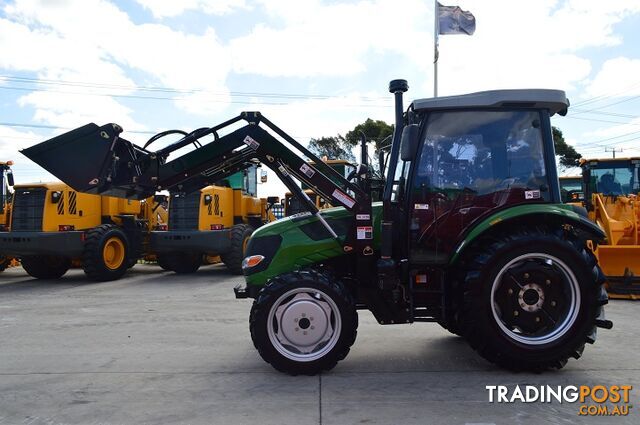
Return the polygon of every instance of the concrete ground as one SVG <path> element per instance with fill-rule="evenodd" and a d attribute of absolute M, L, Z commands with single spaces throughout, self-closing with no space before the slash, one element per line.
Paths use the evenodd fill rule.
<path fill-rule="evenodd" d="M 242 278 L 230 275 L 222 266 L 210 266 L 189 277 L 160 272 L 153 266 L 137 265 L 123 280 L 105 283 L 91 283 L 76 269 L 57 282 L 31 280 L 19 267 L 0 274 L 0 424 L 326 424 L 528 424 L 549 423 L 638 424 L 640 419 L 635 405 L 627 417 L 579 417 L 577 403 L 489 404 L 485 385 L 633 385 L 631 405 L 640 397 L 640 302 L 612 301 L 606 310 L 616 326 L 610 331 L 600 330 L 598 343 L 587 347 L 581 360 L 572 360 L 562 371 L 539 374 L 512 373 L 495 368 L 474 353 L 461 338 L 453 337 L 434 323 L 379 327 L 368 312 L 361 312 L 358 339 L 349 356 L 332 371 L 316 377 L 292 377 L 276 372 L 258 356 L 248 333 L 248 316 L 251 300 L 234 300 L 232 289 Z"/>

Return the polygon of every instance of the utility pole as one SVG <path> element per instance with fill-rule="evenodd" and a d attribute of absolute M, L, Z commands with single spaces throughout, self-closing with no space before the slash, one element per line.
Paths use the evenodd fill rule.
<path fill-rule="evenodd" d="M 612 152 L 613 158 L 614 160 L 616 157 L 616 152 L 622 152 L 623 150 L 623 148 L 618 148 L 614 147 L 610 148 L 609 147 L 605 147 L 605 152 Z"/>

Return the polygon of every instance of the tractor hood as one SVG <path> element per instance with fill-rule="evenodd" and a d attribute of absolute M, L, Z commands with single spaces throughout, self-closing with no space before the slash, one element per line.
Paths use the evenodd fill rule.
<path fill-rule="evenodd" d="M 342 207 L 326 209 L 321 214 L 338 236 L 338 240 L 334 239 L 318 218 L 310 213 L 302 213 L 273 222 L 263 226 L 254 232 L 247 247 L 245 256 L 261 255 L 265 258 L 257 265 L 243 270 L 248 284 L 262 286 L 271 278 L 277 275 L 316 264 L 344 254 L 342 247 L 354 216 Z M 380 236 L 379 231 L 382 212 L 382 202 L 377 202 L 373 204 L 374 249 L 378 250 L 380 243 Z"/>

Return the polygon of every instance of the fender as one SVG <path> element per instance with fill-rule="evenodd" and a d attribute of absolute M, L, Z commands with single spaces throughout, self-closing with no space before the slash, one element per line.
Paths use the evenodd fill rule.
<path fill-rule="evenodd" d="M 503 226 L 508 225 L 519 219 L 542 215 L 547 217 L 541 222 L 547 222 L 551 219 L 561 224 L 568 224 L 576 228 L 581 238 L 585 240 L 594 240 L 598 242 L 604 239 L 606 235 L 602 229 L 596 224 L 589 220 L 585 209 L 579 206 L 563 204 L 530 204 L 526 205 L 521 205 L 497 212 L 482 220 L 472 228 L 456 246 L 454 253 L 449 261 L 449 265 L 454 264 L 460 257 L 465 248 L 471 245 L 478 238 L 497 226 Z"/>

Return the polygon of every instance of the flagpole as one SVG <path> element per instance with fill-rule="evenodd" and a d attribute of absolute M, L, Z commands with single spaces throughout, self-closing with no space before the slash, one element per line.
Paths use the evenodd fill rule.
<path fill-rule="evenodd" d="M 439 54 L 438 47 L 439 25 L 439 19 L 438 0 L 434 0 L 434 63 L 434 81 L 433 98 L 438 97 L 438 64 Z"/>

